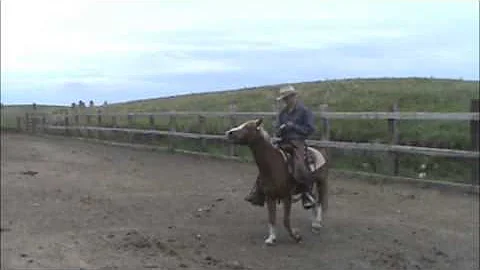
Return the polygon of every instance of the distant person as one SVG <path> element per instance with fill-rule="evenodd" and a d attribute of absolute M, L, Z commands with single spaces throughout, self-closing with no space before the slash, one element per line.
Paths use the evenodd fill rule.
<path fill-rule="evenodd" d="M 286 149 L 292 149 L 294 160 L 294 168 L 293 173 L 295 180 L 301 182 L 303 187 L 302 192 L 302 201 L 304 209 L 309 209 L 315 204 L 315 200 L 312 195 L 313 178 L 306 164 L 306 150 L 307 146 L 305 141 L 315 130 L 313 117 L 313 113 L 299 101 L 296 89 L 293 86 L 289 85 L 284 87 L 280 88 L 278 100 L 283 100 L 286 106 L 279 112 L 275 126 L 276 134 L 280 139 L 279 146 L 287 146 Z M 259 175 L 251 191 L 244 199 L 250 202 L 254 205 L 263 206 L 265 202 L 265 196 L 259 185 Z"/>

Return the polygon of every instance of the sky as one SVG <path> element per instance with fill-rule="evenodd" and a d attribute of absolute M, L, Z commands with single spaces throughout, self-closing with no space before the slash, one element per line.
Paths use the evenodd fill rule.
<path fill-rule="evenodd" d="M 68 105 L 79 100 L 110 103 L 191 93 L 215 91 L 273 84 L 361 77 L 430 77 L 479 80 L 479 1 L 467 0 L 380 1 L 374 0 L 281 0 L 243 1 L 193 0 L 77 0 L 47 1 L 1 0 L 1 101 L 5 104 L 31 103 Z"/>

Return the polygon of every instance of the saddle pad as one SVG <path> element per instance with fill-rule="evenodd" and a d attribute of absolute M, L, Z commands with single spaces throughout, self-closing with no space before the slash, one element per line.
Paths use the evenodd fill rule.
<path fill-rule="evenodd" d="M 326 162 L 325 158 L 322 154 L 321 152 L 314 148 L 310 147 L 308 147 L 308 155 L 310 155 L 309 162 L 309 164 L 308 164 L 311 171 L 313 171 L 317 170 L 323 166 Z"/>

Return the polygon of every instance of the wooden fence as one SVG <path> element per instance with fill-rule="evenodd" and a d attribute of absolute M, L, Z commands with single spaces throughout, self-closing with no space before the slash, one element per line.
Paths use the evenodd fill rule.
<path fill-rule="evenodd" d="M 314 115 L 321 120 L 321 140 L 308 140 L 308 144 L 327 148 L 348 149 L 387 152 L 391 158 L 393 176 L 399 174 L 399 164 L 398 153 L 406 153 L 459 158 L 469 160 L 472 164 L 472 171 L 473 183 L 478 183 L 479 139 L 479 123 L 478 100 L 472 100 L 471 113 L 445 113 L 423 112 L 399 112 L 398 107 L 394 105 L 391 112 L 329 112 L 326 105 L 320 107 L 321 111 L 315 111 Z M 174 138 L 184 138 L 199 139 L 204 150 L 207 140 L 224 140 L 224 135 L 207 134 L 205 125 L 207 117 L 229 117 L 231 126 L 240 123 L 238 118 L 257 118 L 261 117 L 274 119 L 277 112 L 237 112 L 232 105 L 229 112 L 201 112 L 171 111 L 167 112 L 116 114 L 98 111 L 96 114 L 88 113 L 81 114 L 75 113 L 61 116 L 61 123 L 52 123 L 52 115 L 33 113 L 28 113 L 23 117 L 17 117 L 17 129 L 21 131 L 26 130 L 32 133 L 45 132 L 52 130 L 62 130 L 66 135 L 75 130 L 91 132 L 123 132 L 128 134 L 161 135 L 169 138 L 169 149 L 175 149 Z M 433 120 L 470 121 L 470 133 L 472 149 L 470 151 L 453 149 L 435 148 L 399 145 L 399 131 L 397 123 L 402 120 Z M 388 122 L 389 140 L 388 144 L 330 141 L 331 123 L 332 119 L 367 119 L 384 120 Z M 178 116 L 193 116 L 197 117 L 200 132 L 196 133 L 175 131 L 176 121 Z M 155 119 L 161 117 L 169 117 L 168 130 L 155 130 Z M 141 129 L 131 127 L 137 117 L 148 117 L 149 128 Z M 129 127 L 125 128 L 118 127 L 117 118 L 127 116 Z M 228 144 L 228 153 L 232 156 L 236 156 L 236 147 Z M 102 122 L 107 118 L 111 119 L 112 127 L 102 127 Z M 80 116 L 86 117 L 86 124 L 80 124 Z M 98 125 L 93 127 L 94 121 Z"/>

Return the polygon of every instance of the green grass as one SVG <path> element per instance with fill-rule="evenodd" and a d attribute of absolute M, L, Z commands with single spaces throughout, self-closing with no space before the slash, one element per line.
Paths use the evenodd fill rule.
<path fill-rule="evenodd" d="M 355 79 L 320 82 L 307 82 L 295 84 L 303 101 L 308 107 L 317 110 L 321 104 L 328 104 L 329 110 L 343 112 L 376 111 L 390 111 L 392 104 L 398 103 L 400 111 L 433 112 L 469 112 L 471 99 L 479 99 L 479 81 L 421 78 L 405 78 L 401 79 L 381 78 L 379 79 Z M 186 95 L 174 97 L 135 101 L 108 105 L 107 111 L 113 113 L 171 111 L 227 111 L 232 102 L 236 102 L 238 111 L 272 111 L 273 106 L 278 87 L 273 86 L 260 87 L 211 93 Z M 469 123 L 460 121 L 403 121 L 398 124 L 401 144 L 460 149 L 466 150 L 471 149 Z M 453 181 L 469 181 L 471 165 L 461 160 L 410 155 L 400 155 L 401 174 L 405 176 L 416 176 L 422 163 L 427 164 L 429 168 L 427 173 L 428 177 Z M 382 120 L 333 120 L 331 126 L 331 139 L 339 141 L 373 142 L 389 142 L 387 122 Z M 389 168 L 385 162 L 385 154 L 334 150 L 335 167 L 340 168 L 384 173 L 389 174 Z M 229 119 L 219 117 L 207 119 L 207 134 L 222 134 L 230 125 Z M 6 106 L 2 111 L 2 127 L 16 123 L 12 115 L 23 115 L 28 107 Z M 177 117 L 177 131 L 199 132 L 200 128 L 196 117 Z M 177 146 L 189 150 L 197 150 L 199 143 L 193 140 L 177 140 Z M 168 129 L 168 117 L 156 117 L 155 128 L 164 130 Z M 147 117 L 135 118 L 135 128 L 151 128 Z M 39 105 L 37 110 L 47 112 L 58 111 L 66 108 Z M 206 150 L 210 152 L 225 152 L 221 146 L 211 142 Z M 119 126 L 127 126 L 127 116 L 116 119 Z M 318 131 L 312 139 L 320 138 L 321 126 L 320 119 L 316 119 Z M 103 118 L 102 126 L 111 126 L 112 122 L 110 118 Z M 248 159 L 250 154 L 245 148 L 240 148 L 240 154 Z M 266 119 L 267 130 L 271 131 L 271 119 Z M 238 123 L 246 119 L 237 119 Z M 159 144 L 166 143 L 160 139 Z M 80 122 L 86 122 L 83 117 Z M 92 118 L 93 124 L 97 120 Z"/>

